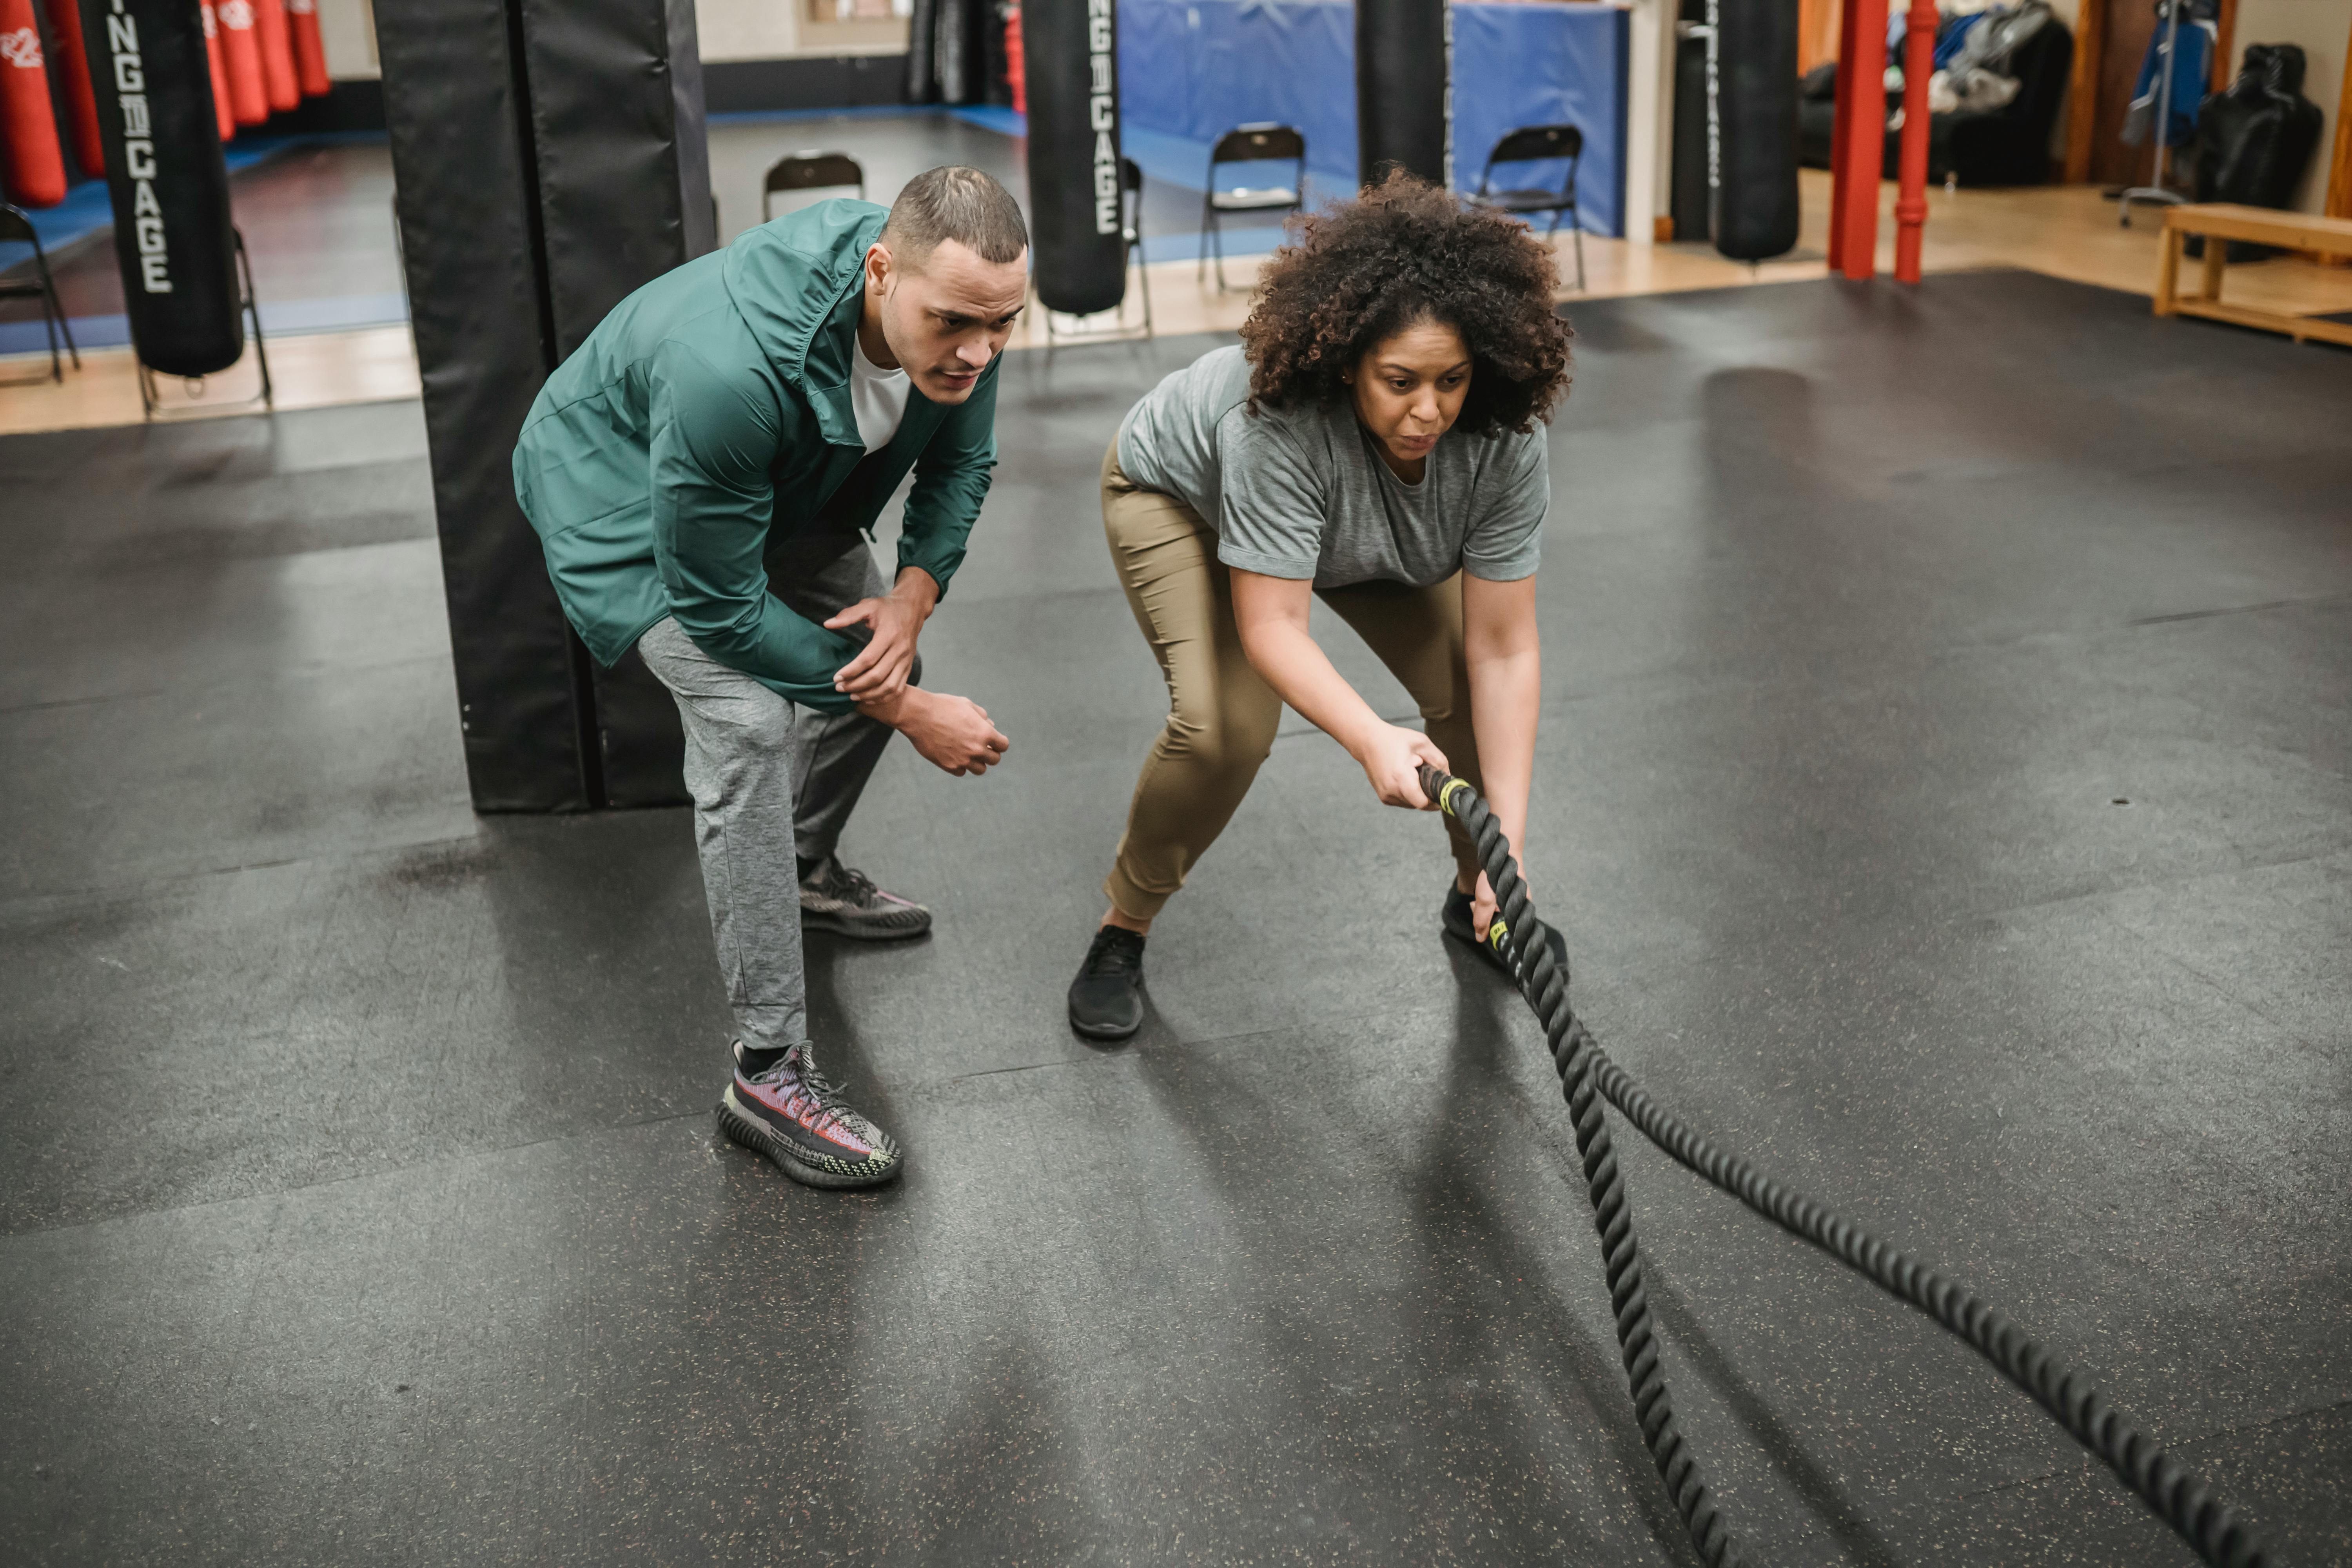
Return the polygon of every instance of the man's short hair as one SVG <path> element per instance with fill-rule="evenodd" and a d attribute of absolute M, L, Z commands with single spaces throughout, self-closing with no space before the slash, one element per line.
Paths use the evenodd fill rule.
<path fill-rule="evenodd" d="M 942 241 L 956 240 L 988 263 L 1002 264 L 1017 260 L 1028 247 L 1028 235 L 1021 209 L 1004 187 L 988 174 L 968 166 L 940 166 L 919 175 L 903 188 L 894 204 L 879 237 L 903 265 L 919 266 Z"/>

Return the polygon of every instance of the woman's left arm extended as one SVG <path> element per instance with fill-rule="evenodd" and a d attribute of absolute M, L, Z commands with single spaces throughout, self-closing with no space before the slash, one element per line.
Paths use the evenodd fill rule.
<path fill-rule="evenodd" d="M 1509 582 L 1489 581 L 1465 573 L 1462 579 L 1465 640 L 1473 726 L 1486 798 L 1524 871 L 1527 863 L 1526 831 L 1540 699 L 1541 666 L 1534 575 Z M 1476 887 L 1472 927 L 1483 936 L 1495 910 L 1494 895 L 1483 873 Z"/>

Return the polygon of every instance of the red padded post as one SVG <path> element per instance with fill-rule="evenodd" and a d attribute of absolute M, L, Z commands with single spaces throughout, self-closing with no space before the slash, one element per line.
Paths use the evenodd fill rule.
<path fill-rule="evenodd" d="M 1910 0 L 1905 55 L 1904 122 L 1901 132 L 1896 221 L 1895 276 L 1899 281 L 1916 284 L 1921 279 L 1923 228 L 1927 214 L 1926 187 L 1931 124 L 1928 94 L 1938 16 L 1936 0 Z"/>
<path fill-rule="evenodd" d="M 1855 279 L 1874 275 L 1877 214 L 1885 132 L 1884 86 L 1887 0 L 1849 0 L 1843 13 L 1838 77 L 1837 115 L 1832 156 L 1833 181 L 1829 247 L 1831 267 Z"/>

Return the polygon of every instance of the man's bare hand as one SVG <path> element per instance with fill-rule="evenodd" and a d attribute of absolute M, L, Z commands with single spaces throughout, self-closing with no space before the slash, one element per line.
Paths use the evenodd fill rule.
<path fill-rule="evenodd" d="M 958 776 L 977 775 L 1001 762 L 1011 742 L 993 727 L 984 709 L 967 699 L 905 687 L 896 699 L 861 705 L 861 710 L 903 733 L 919 754 L 942 770 Z"/>
<path fill-rule="evenodd" d="M 861 704 L 894 700 L 906 689 L 915 658 L 919 635 L 937 601 L 939 587 L 928 574 L 918 568 L 907 568 L 889 595 L 860 600 L 823 623 L 827 629 L 839 630 L 856 625 L 866 626 L 871 635 L 865 647 L 835 674 L 835 688 Z"/>

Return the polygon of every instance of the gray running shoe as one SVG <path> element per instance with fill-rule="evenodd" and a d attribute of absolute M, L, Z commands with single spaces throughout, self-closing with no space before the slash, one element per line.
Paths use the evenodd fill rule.
<path fill-rule="evenodd" d="M 845 866 L 835 855 L 818 865 L 799 885 L 803 929 L 823 930 L 856 940 L 897 940 L 922 935 L 931 928 L 931 915 L 928 908 L 881 889 L 861 871 Z"/>
<path fill-rule="evenodd" d="M 898 1174 L 904 1163 L 896 1142 L 842 1100 L 838 1090 L 817 1068 L 809 1043 L 796 1045 L 763 1072 L 747 1072 L 741 1041 L 735 1042 L 736 1071 L 716 1111 L 720 1131 L 734 1142 L 771 1159 L 792 1179 L 811 1186 L 832 1188 L 862 1187 L 887 1182 Z"/>

